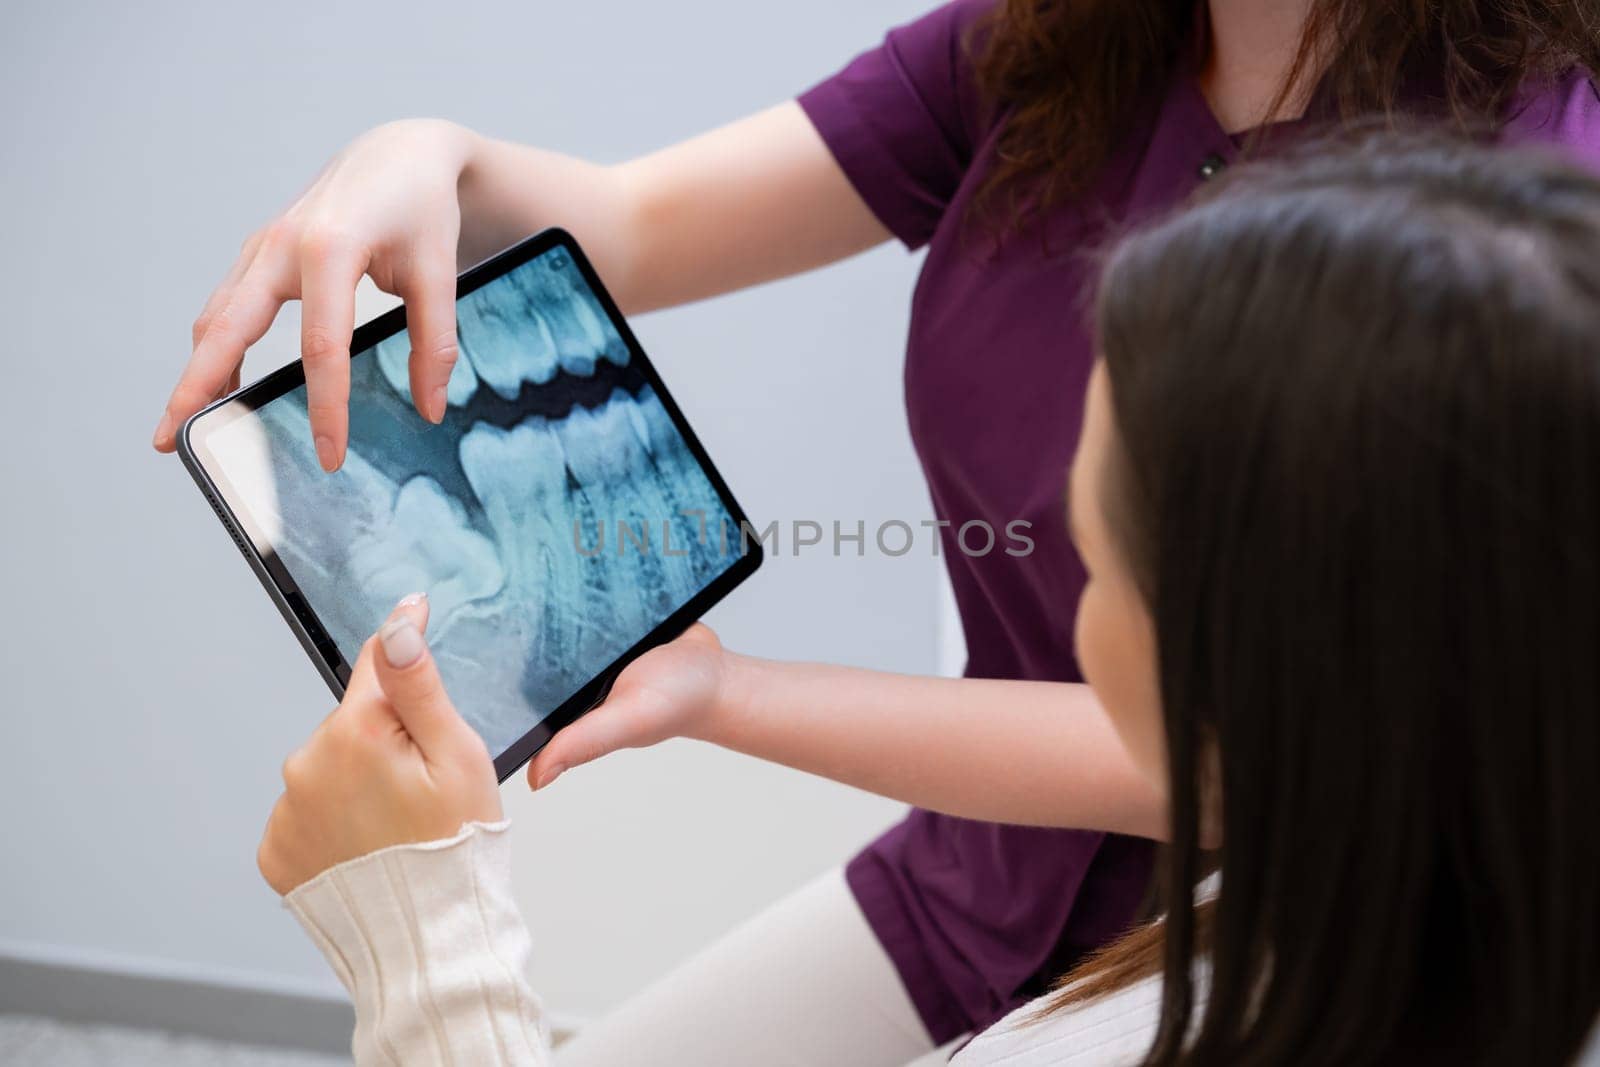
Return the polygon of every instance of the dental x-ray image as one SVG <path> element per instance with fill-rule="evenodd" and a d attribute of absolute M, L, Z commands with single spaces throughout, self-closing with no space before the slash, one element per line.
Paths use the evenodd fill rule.
<path fill-rule="evenodd" d="M 557 245 L 458 301 L 460 357 L 447 387 L 447 415 L 440 426 L 427 426 L 411 406 L 408 378 L 409 340 L 403 331 L 352 358 L 349 454 L 340 472 L 329 475 L 317 465 L 302 386 L 217 429 L 207 443 L 215 462 L 348 663 L 403 594 L 425 590 L 431 602 L 430 643 L 455 704 L 497 756 L 740 558 L 739 528 L 567 250 Z"/>

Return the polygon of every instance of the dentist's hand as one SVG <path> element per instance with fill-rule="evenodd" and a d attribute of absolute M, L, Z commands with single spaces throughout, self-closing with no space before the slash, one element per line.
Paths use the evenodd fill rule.
<path fill-rule="evenodd" d="M 550 784 L 564 771 L 620 749 L 650 746 L 674 737 L 704 737 L 712 719 L 724 703 L 730 663 L 735 657 L 724 650 L 712 630 L 698 623 L 676 639 L 643 655 L 619 675 L 604 703 L 559 732 L 535 757 L 528 768 L 528 781 L 535 790 Z"/>
<path fill-rule="evenodd" d="M 354 323 L 354 291 L 363 274 L 405 302 L 412 346 L 410 387 L 420 415 L 437 424 L 445 412 L 445 386 L 458 355 L 454 302 L 461 215 L 458 187 L 472 157 L 477 135 L 462 127 L 438 120 L 408 120 L 381 126 L 361 136 L 334 158 L 301 197 L 283 214 L 247 239 L 235 264 L 209 298 L 192 328 L 192 357 L 172 393 L 152 440 L 157 451 L 171 452 L 181 423 L 225 391 L 237 388 L 244 351 L 266 333 L 284 302 L 302 299 L 302 343 L 310 421 L 319 462 L 330 471 L 342 464 L 347 444 L 350 344 Z"/>
<path fill-rule="evenodd" d="M 423 636 L 429 610 L 423 598 L 407 598 L 359 655 L 344 700 L 282 767 L 285 790 L 272 812 L 258 852 L 258 867 L 269 885 L 283 895 L 332 866 L 389 846 L 447 838 L 471 821 L 495 822 L 503 816 L 492 759 L 481 739 L 457 713 L 444 689 Z"/>

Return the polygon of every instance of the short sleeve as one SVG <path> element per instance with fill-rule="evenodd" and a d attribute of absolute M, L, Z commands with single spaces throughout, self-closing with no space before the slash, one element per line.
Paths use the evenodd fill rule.
<path fill-rule="evenodd" d="M 881 45 L 858 56 L 840 71 L 802 94 L 798 101 L 859 194 L 882 223 L 903 243 L 914 250 L 928 242 L 960 185 L 984 136 L 984 117 L 970 57 L 969 28 L 994 7 L 995 0 L 956 0 L 888 33 Z"/>
<path fill-rule="evenodd" d="M 1524 87 L 1502 132 L 1503 139 L 1510 144 L 1549 144 L 1595 169 L 1600 169 L 1600 87 L 1594 74 L 1582 68 L 1573 68 L 1560 77 L 1544 81 L 1536 81 Z"/>

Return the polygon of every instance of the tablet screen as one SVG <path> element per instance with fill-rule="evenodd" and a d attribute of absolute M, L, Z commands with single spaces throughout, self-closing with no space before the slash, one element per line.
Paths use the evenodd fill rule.
<path fill-rule="evenodd" d="M 424 590 L 431 600 L 429 639 L 445 682 L 459 710 L 498 756 L 741 558 L 741 530 L 657 393 L 652 376 L 619 332 L 567 249 L 557 245 L 468 293 L 458 301 L 459 359 L 449 382 L 447 415 L 440 426 L 429 426 L 412 408 L 408 380 L 409 340 L 404 330 L 353 357 L 348 455 L 340 472 L 322 472 L 312 445 L 303 384 L 214 429 L 205 445 L 236 509 L 242 506 L 349 665 L 401 596 Z"/>

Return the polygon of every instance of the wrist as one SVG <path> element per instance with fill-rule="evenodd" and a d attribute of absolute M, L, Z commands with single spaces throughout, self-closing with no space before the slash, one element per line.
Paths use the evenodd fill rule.
<path fill-rule="evenodd" d="M 471 265 L 498 251 L 522 234 L 505 232 L 503 205 L 496 203 L 495 156 L 497 142 L 470 128 L 452 123 L 446 137 L 448 150 L 456 162 L 456 191 L 460 222 L 459 248 L 462 267 Z"/>
<path fill-rule="evenodd" d="M 731 748 L 738 722 L 754 706 L 769 679 L 772 664 L 768 661 L 722 649 L 719 654 L 718 681 L 711 700 L 685 733 L 689 738 Z"/>
<path fill-rule="evenodd" d="M 456 162 L 458 192 L 464 209 L 468 206 L 469 200 L 480 193 L 485 162 L 489 149 L 489 139 L 471 128 L 452 122 L 444 122 L 445 129 L 444 138 Z"/>

